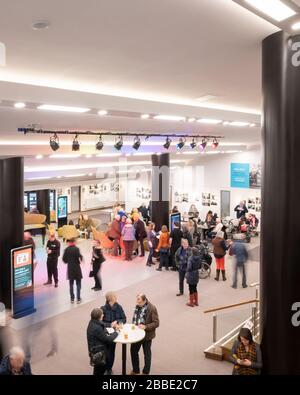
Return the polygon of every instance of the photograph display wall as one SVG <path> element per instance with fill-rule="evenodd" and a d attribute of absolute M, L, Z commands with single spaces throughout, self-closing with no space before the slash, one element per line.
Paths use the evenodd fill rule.
<path fill-rule="evenodd" d="M 218 206 L 219 204 L 217 199 L 217 195 L 213 193 L 202 193 L 202 206 L 208 206 L 206 207 L 214 206 Z"/>
<path fill-rule="evenodd" d="M 261 212 L 261 198 L 259 197 L 249 197 L 247 202 L 247 206 L 249 211 L 252 210 L 257 212 Z"/>

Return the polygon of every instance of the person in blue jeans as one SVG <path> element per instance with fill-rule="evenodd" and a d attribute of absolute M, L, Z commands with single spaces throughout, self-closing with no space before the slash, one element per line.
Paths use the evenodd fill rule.
<path fill-rule="evenodd" d="M 181 247 L 179 247 L 175 254 L 175 259 L 176 265 L 178 269 L 179 279 L 179 293 L 176 294 L 176 296 L 180 296 L 184 294 L 184 282 L 187 269 L 188 260 L 189 258 L 192 254 L 192 249 L 189 245 L 189 241 L 186 239 L 182 239 L 181 243 Z"/>
<path fill-rule="evenodd" d="M 233 281 L 232 288 L 237 288 L 237 281 L 238 271 L 240 271 L 242 275 L 242 286 L 243 288 L 247 288 L 246 274 L 246 270 L 245 265 L 248 259 L 248 252 L 244 243 L 242 240 L 236 240 L 235 242 L 231 242 L 231 246 L 229 251 L 229 255 L 234 256 L 236 260 L 234 270 Z"/>
<path fill-rule="evenodd" d="M 78 247 L 76 245 L 76 239 L 71 239 L 67 248 L 65 249 L 63 257 L 63 262 L 67 264 L 67 278 L 69 279 L 70 291 L 70 295 L 71 303 L 74 303 L 75 299 L 74 290 L 74 282 L 76 282 L 76 289 L 77 303 L 81 303 L 81 295 L 80 297 L 81 287 L 82 273 L 80 264 L 83 260 L 83 258 Z"/>

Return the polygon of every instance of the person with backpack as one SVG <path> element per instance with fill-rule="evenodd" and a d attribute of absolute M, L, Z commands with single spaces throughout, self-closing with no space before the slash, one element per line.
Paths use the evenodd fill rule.
<path fill-rule="evenodd" d="M 218 231 L 215 238 L 212 240 L 213 248 L 213 253 L 216 260 L 216 275 L 215 280 L 219 282 L 220 271 L 222 274 L 223 281 L 226 281 L 225 268 L 225 258 L 226 252 L 229 247 L 226 243 L 224 239 L 224 232 L 220 231 Z"/>
<path fill-rule="evenodd" d="M 230 245 L 229 255 L 231 256 L 235 256 L 235 263 L 232 288 L 236 289 L 237 287 L 237 282 L 238 272 L 241 272 L 242 276 L 242 286 L 243 288 L 247 288 L 246 272 L 246 268 L 245 265 L 248 259 L 248 252 L 245 245 L 242 240 L 237 240 L 233 242 L 231 240 Z"/>
<path fill-rule="evenodd" d="M 198 306 L 198 298 L 197 285 L 199 281 L 199 270 L 201 266 L 201 258 L 202 260 L 201 254 L 199 249 L 193 246 L 192 251 L 192 255 L 189 257 L 187 266 L 186 277 L 187 282 L 189 286 L 189 291 L 190 295 L 189 302 L 185 304 L 190 307 Z"/>

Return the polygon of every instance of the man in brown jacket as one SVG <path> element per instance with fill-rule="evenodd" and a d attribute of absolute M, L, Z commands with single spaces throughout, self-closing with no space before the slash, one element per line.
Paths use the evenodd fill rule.
<path fill-rule="evenodd" d="M 130 375 L 136 375 L 140 374 L 139 357 L 139 351 L 142 345 L 144 354 L 145 364 L 142 374 L 147 375 L 150 373 L 151 363 L 151 349 L 152 341 L 155 337 L 156 333 L 155 334 L 156 330 L 159 326 L 159 319 L 157 310 L 155 306 L 149 302 L 144 294 L 138 294 L 137 296 L 136 307 L 133 318 L 133 323 L 146 332 L 145 338 L 140 342 L 131 344 L 131 356 L 133 369 Z"/>

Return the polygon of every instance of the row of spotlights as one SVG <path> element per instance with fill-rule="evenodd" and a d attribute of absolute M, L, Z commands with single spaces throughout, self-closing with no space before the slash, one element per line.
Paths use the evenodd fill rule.
<path fill-rule="evenodd" d="M 56 151 L 60 148 L 59 139 L 58 135 L 55 132 L 50 138 L 49 144 L 52 150 Z M 72 145 L 72 151 L 76 152 L 80 150 L 80 143 L 78 140 L 78 135 L 76 134 L 73 140 Z M 117 151 L 121 150 L 123 146 L 123 139 L 120 135 L 116 140 L 114 147 Z M 136 150 L 140 148 L 141 144 L 141 140 L 139 136 L 135 136 L 132 148 Z M 104 145 L 102 140 L 102 136 L 100 135 L 98 140 L 95 146 L 96 150 L 99 151 L 103 149 Z M 176 148 L 180 150 L 185 146 L 186 140 L 185 138 L 180 138 Z M 168 136 L 163 146 L 167 150 L 170 148 L 172 141 Z M 208 140 L 204 138 L 199 146 L 202 151 L 207 147 Z M 212 144 L 213 149 L 217 148 L 219 144 L 218 140 L 214 137 Z M 197 145 L 197 139 L 193 138 L 190 146 L 193 150 Z"/>

